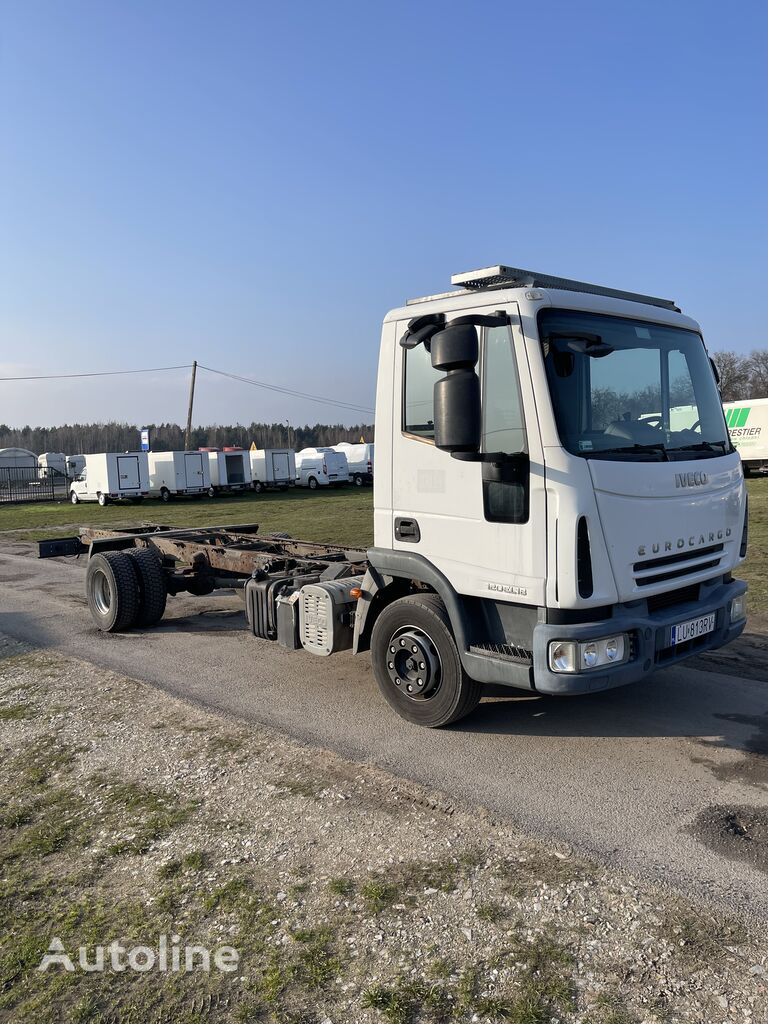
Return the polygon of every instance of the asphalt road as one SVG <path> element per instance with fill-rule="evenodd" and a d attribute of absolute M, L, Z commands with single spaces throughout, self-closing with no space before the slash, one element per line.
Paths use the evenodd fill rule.
<path fill-rule="evenodd" d="M 31 545 L 5 545 L 0 551 L 0 632 L 104 666 L 240 720 L 263 723 L 299 739 L 381 767 L 512 819 L 528 834 L 571 844 L 576 850 L 748 914 L 768 919 L 768 664 L 762 678 L 748 679 L 690 668 L 666 669 L 646 683 L 602 694 L 568 699 L 519 697 L 484 701 L 470 718 L 449 730 L 431 731 L 409 725 L 390 712 L 379 695 L 367 656 L 338 655 L 325 660 L 302 652 L 290 653 L 246 633 L 240 600 L 229 592 L 203 599 L 184 596 L 170 599 L 164 623 L 150 631 L 110 635 L 99 633 L 90 619 L 83 592 L 85 562 L 71 559 L 36 560 Z"/>

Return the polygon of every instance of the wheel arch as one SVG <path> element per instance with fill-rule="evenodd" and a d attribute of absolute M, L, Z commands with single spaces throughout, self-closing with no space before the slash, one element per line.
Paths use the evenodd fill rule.
<path fill-rule="evenodd" d="M 361 587 L 365 595 L 358 603 L 355 620 L 353 652 L 357 654 L 370 649 L 370 640 L 375 622 L 382 610 L 394 601 L 413 592 L 413 584 L 418 584 L 437 594 L 445 606 L 459 654 L 464 662 L 469 631 L 468 612 L 462 600 L 445 576 L 424 557 L 414 553 L 372 548 L 368 553 L 369 566 Z"/>

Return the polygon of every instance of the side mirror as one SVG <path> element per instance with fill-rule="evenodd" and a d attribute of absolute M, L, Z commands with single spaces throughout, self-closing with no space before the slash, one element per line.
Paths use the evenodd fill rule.
<path fill-rule="evenodd" d="M 719 389 L 720 388 L 721 382 L 720 374 L 714 359 L 710 356 L 710 362 L 716 383 Z"/>
<path fill-rule="evenodd" d="M 448 327 L 432 336 L 429 344 L 433 368 L 447 372 L 434 386 L 434 412 L 435 444 L 437 448 L 452 453 L 478 452 L 481 444 L 481 410 L 480 381 L 475 369 L 479 356 L 479 342 L 476 328 L 469 324 L 457 324 Z"/>

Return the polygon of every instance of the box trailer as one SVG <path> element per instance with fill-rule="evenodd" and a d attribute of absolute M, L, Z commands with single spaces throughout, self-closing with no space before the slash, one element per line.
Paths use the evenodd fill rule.
<path fill-rule="evenodd" d="M 78 473 L 70 483 L 69 492 L 71 503 L 76 504 L 82 501 L 96 501 L 103 506 L 113 501 L 124 500 L 142 501 L 149 493 L 148 457 L 146 452 L 128 452 L 126 453 L 107 453 L 89 454 L 82 457 L 82 465 Z"/>
<path fill-rule="evenodd" d="M 768 398 L 727 403 L 723 406 L 731 442 L 740 455 L 745 474 L 768 472 Z"/>
<path fill-rule="evenodd" d="M 343 442 L 333 446 L 333 449 L 344 454 L 347 458 L 349 477 L 356 486 L 373 483 L 374 443 L 359 443 L 355 444 Z"/>
<path fill-rule="evenodd" d="M 149 479 L 149 492 L 151 497 L 157 497 L 166 502 L 177 496 L 213 496 L 214 492 L 211 485 L 209 459 L 207 453 L 195 451 L 152 452 L 148 453 Z"/>
<path fill-rule="evenodd" d="M 296 483 L 300 486 L 314 489 L 325 486 L 349 483 L 349 471 L 345 454 L 328 447 L 305 448 L 296 453 L 295 459 L 296 469 Z"/>
<path fill-rule="evenodd" d="M 250 488 L 252 483 L 249 453 L 241 448 L 236 450 L 201 450 L 207 452 L 209 463 L 210 485 L 215 493 L 239 492 Z"/>
<path fill-rule="evenodd" d="M 45 452 L 38 456 L 38 464 L 42 477 L 63 477 L 67 476 L 66 457 L 65 453 L 50 452 Z"/>
<path fill-rule="evenodd" d="M 295 485 L 296 477 L 296 454 L 294 450 L 289 448 L 272 448 L 263 450 L 253 449 L 249 451 L 253 490 L 260 492 L 266 488 L 275 488 L 283 490 Z"/>
<path fill-rule="evenodd" d="M 671 301 L 502 266 L 454 276 L 459 290 L 410 302 L 386 315 L 381 332 L 376 408 L 379 471 L 374 482 L 374 544 L 365 551 L 259 534 L 255 524 L 188 530 L 146 526 L 126 531 L 86 530 L 78 537 L 40 542 L 40 557 L 87 552 L 86 595 L 93 619 L 102 631 L 149 627 L 163 615 L 167 595 L 237 587 L 244 595 L 249 630 L 257 637 L 318 656 L 369 651 L 381 698 L 407 721 L 438 728 L 470 714 L 485 693 L 503 686 L 533 694 L 577 695 L 647 680 L 653 672 L 733 641 L 745 628 L 747 586 L 733 575 L 748 553 L 747 497 L 740 456 L 731 443 L 713 370 L 699 327 Z M 671 413 L 683 394 L 697 412 L 688 425 L 673 425 Z"/>

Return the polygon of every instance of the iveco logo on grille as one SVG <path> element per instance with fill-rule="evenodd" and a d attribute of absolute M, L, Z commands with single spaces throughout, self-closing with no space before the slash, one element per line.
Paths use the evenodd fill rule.
<path fill-rule="evenodd" d="M 704 472 L 695 471 L 697 472 L 679 473 L 675 475 L 676 488 L 687 488 L 707 485 L 708 479 L 708 475 Z"/>

